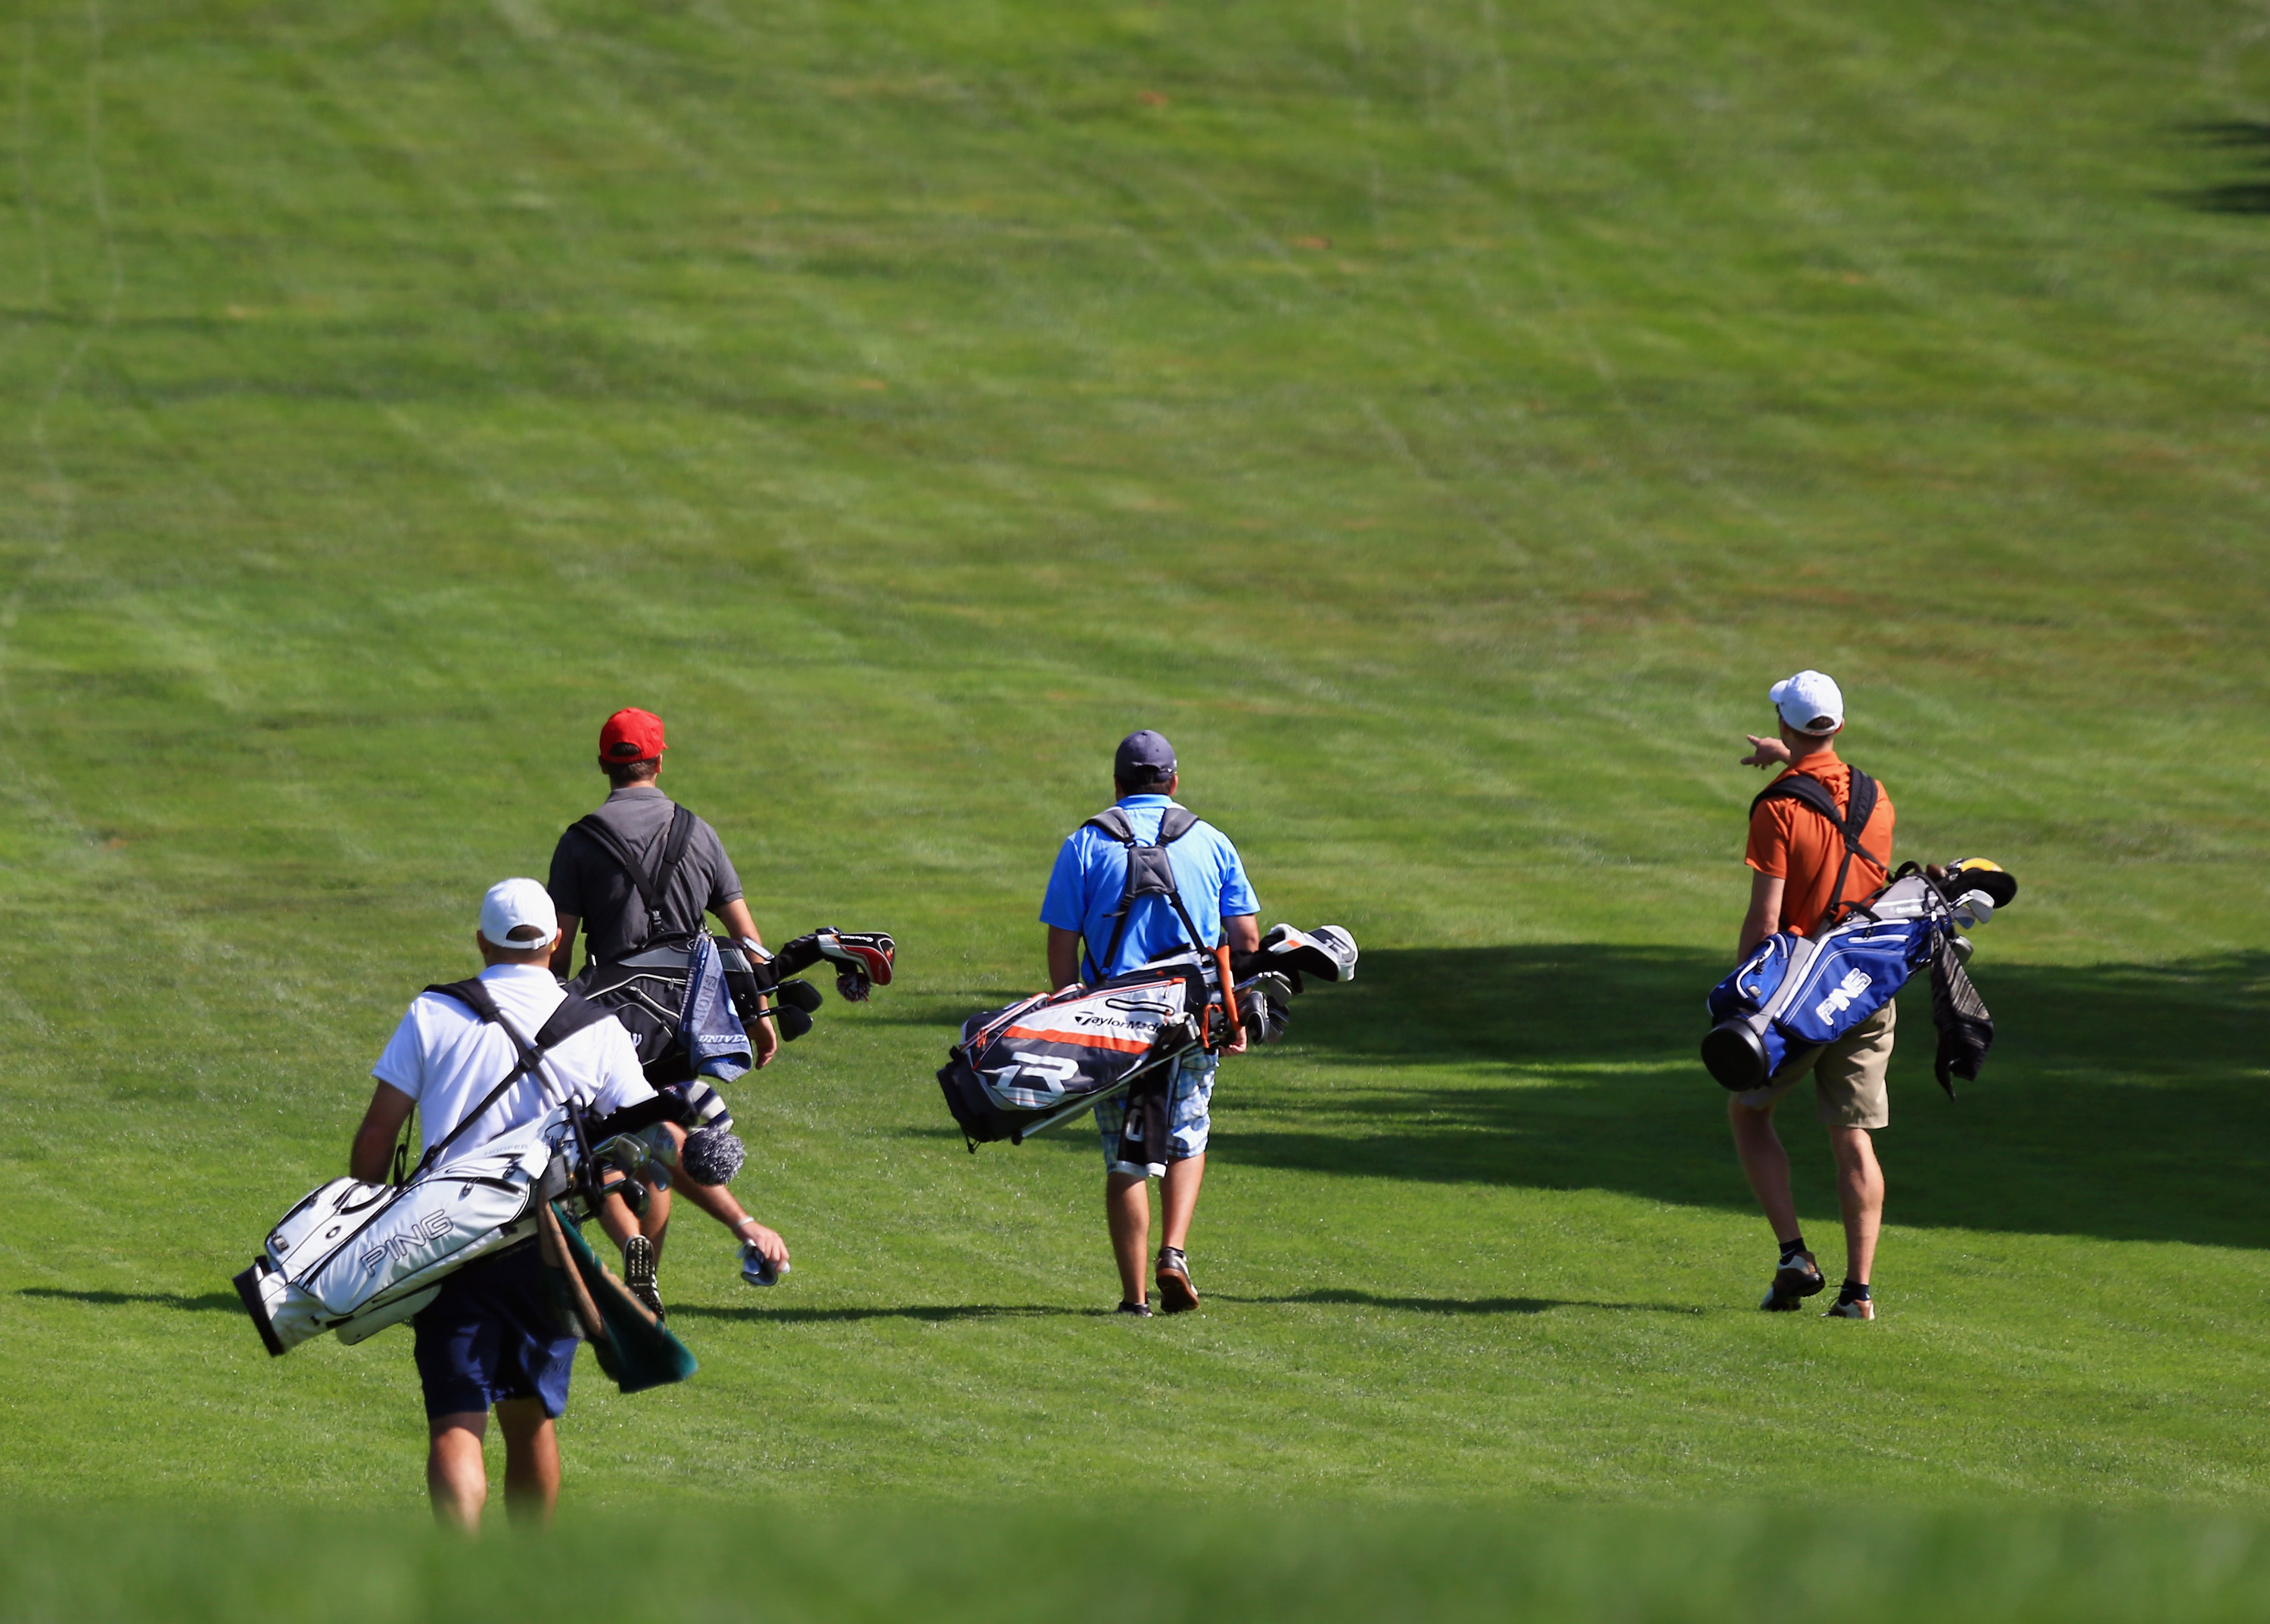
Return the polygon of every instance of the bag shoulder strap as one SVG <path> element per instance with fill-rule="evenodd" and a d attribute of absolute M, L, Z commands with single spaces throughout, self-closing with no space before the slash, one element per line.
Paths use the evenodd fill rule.
<path fill-rule="evenodd" d="M 660 842 L 648 848 L 660 861 L 650 867 L 618 832 L 592 812 L 579 819 L 570 827 L 587 835 L 612 858 L 625 873 L 648 915 L 647 931 L 631 946 L 634 948 L 664 931 L 664 911 L 670 885 L 683 863 L 698 820 L 697 816 L 683 805 L 673 804 L 671 821 Z"/>
<path fill-rule="evenodd" d="M 543 1055 L 571 1035 L 612 1016 L 612 1012 L 569 993 L 538 1030 L 533 1040 L 524 1039 L 504 1016 L 486 985 L 476 978 L 456 983 L 428 985 L 423 991 L 455 999 L 467 1006 L 486 1024 L 495 1024 L 505 1033 L 519 1054 L 518 1062 L 508 1074 L 444 1136 L 431 1146 L 404 1183 L 423 1173 L 451 1143 L 498 1101 L 509 1088 L 535 1070 Z"/>
<path fill-rule="evenodd" d="M 1845 848 L 1823 922 L 1836 916 L 1843 903 L 1844 886 L 1853 857 L 1859 855 L 1888 872 L 1888 853 L 1881 859 L 1864 847 L 1861 838 L 1879 803 L 1880 784 L 1855 766 L 1851 768 L 1846 811 L 1840 813 L 1827 786 L 1809 773 L 1793 771 L 1776 780 L 1753 799 L 1751 812 L 1772 799 L 1792 799 L 1822 815 L 1836 830 Z"/>
<path fill-rule="evenodd" d="M 1087 819 L 1083 826 L 1094 827 L 1118 842 L 1126 849 L 1128 866 L 1120 904 L 1113 915 L 1114 929 L 1102 962 L 1096 960 L 1083 939 L 1083 951 L 1099 982 L 1104 977 L 1103 963 L 1114 960 L 1123 941 L 1135 899 L 1144 894 L 1164 896 L 1185 930 L 1191 949 L 1202 948 L 1202 938 L 1175 882 L 1163 849 L 1189 833 L 1200 820 L 1187 809 L 1172 804 L 1162 811 L 1156 839 L 1147 846 L 1137 839 L 1125 810 L 1116 805 Z"/>
<path fill-rule="evenodd" d="M 613 1017 L 613 1010 L 571 993 L 564 997 L 560 1005 L 531 1037 L 530 1046 L 540 1054 L 545 1053 L 576 1033 Z"/>
<path fill-rule="evenodd" d="M 1135 837 L 1131 824 L 1124 808 L 1114 805 L 1086 820 L 1083 826 L 1095 827 L 1124 845 L 1134 846 L 1141 844 Z M 1163 847 L 1186 835 L 1200 821 L 1195 814 L 1180 805 L 1169 805 L 1162 812 L 1158 834 L 1152 844 Z"/>
<path fill-rule="evenodd" d="M 471 1009 L 486 1023 L 501 1022 L 501 1012 L 486 987 L 478 977 L 456 983 L 427 985 L 422 991 L 452 998 Z"/>

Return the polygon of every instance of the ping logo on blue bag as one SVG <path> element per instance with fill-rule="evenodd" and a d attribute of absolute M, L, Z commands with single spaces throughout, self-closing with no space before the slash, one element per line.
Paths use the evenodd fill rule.
<path fill-rule="evenodd" d="M 1856 968 L 1848 972 L 1843 980 L 1813 1011 L 1815 1019 L 1826 1022 L 1850 1007 L 1856 997 L 1871 984 L 1873 978 L 1864 971 Z"/>

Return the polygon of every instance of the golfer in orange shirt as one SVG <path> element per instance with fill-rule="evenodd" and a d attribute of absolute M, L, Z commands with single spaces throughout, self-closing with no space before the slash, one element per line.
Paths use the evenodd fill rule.
<path fill-rule="evenodd" d="M 1831 1044 L 1792 1050 L 1767 1084 L 1729 1099 L 1733 1138 L 1747 1179 L 1780 1244 L 1780 1257 L 1762 1309 L 1791 1312 L 1824 1288 L 1825 1279 L 1803 1240 L 1791 1190 L 1789 1159 L 1772 1120 L 1777 1105 L 1808 1074 L 1814 1079 L 1817 1115 L 1826 1128 L 1834 1154 L 1847 1249 L 1847 1276 L 1829 1316 L 1867 1320 L 1875 1317 L 1870 1282 L 1886 1188 L 1870 1135 L 1888 1123 L 1886 1078 L 1894 1041 L 1896 1004 L 1890 1003 Z M 1740 931 L 1740 959 L 1776 931 L 1809 935 L 1840 902 L 1866 897 L 1886 882 L 1890 866 L 1895 813 L 1888 795 L 1860 774 L 1864 795 L 1872 785 L 1876 799 L 1849 857 L 1843 830 L 1810 805 L 1785 797 L 1764 796 L 1753 805 L 1746 861 L 1754 872 L 1750 905 Z M 1851 819 L 1856 772 L 1838 758 L 1834 744 L 1845 719 L 1838 685 L 1819 671 L 1803 671 L 1769 689 L 1778 714 L 1778 738 L 1747 737 L 1753 749 L 1742 765 L 1787 768 L 1776 781 L 1806 774 L 1825 787 L 1842 817 Z"/>

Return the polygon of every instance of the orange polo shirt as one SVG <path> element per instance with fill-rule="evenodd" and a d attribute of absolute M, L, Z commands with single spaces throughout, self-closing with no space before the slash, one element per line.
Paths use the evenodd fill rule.
<path fill-rule="evenodd" d="M 1778 929 L 1806 935 L 1834 901 L 1863 898 L 1887 882 L 1895 811 L 1880 780 L 1878 801 L 1861 837 L 1862 853 L 1854 856 L 1840 897 L 1830 897 L 1845 850 L 1840 833 L 1815 811 L 1792 800 L 1779 797 L 1762 805 L 1752 816 L 1745 861 L 1754 871 L 1785 880 Z M 1851 768 L 1830 750 L 1814 754 L 1781 775 L 1801 771 L 1824 783 L 1841 814 L 1850 807 Z"/>

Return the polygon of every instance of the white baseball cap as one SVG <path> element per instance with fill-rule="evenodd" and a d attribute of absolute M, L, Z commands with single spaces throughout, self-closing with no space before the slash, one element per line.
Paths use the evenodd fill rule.
<path fill-rule="evenodd" d="M 1837 684 L 1824 673 L 1806 669 L 1770 686 L 1769 696 L 1785 723 L 1799 731 L 1817 737 L 1836 733 L 1844 723 L 1843 700 Z"/>
<path fill-rule="evenodd" d="M 479 915 L 478 934 L 492 946 L 506 952 L 530 952 L 550 946 L 559 931 L 557 912 L 545 887 L 532 879 L 513 878 L 493 886 L 485 895 Z"/>

